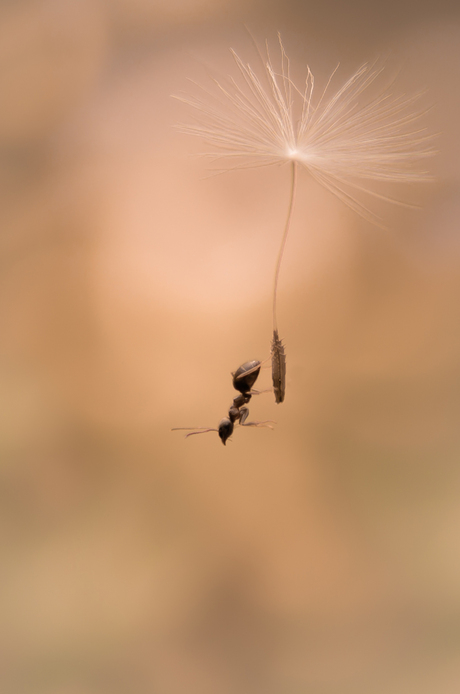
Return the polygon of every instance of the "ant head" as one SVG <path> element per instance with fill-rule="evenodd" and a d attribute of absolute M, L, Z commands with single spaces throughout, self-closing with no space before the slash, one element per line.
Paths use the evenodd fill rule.
<path fill-rule="evenodd" d="M 220 421 L 218 428 L 218 433 L 224 445 L 226 444 L 226 440 L 230 437 L 233 432 L 234 428 L 234 424 L 232 422 L 229 418 L 225 418 Z"/>

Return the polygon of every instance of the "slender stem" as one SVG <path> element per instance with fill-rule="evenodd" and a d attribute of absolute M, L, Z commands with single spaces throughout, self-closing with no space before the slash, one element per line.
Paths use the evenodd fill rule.
<path fill-rule="evenodd" d="M 273 330 L 277 332 L 277 317 L 276 312 L 277 290 L 279 274 L 282 260 L 284 253 L 287 238 L 290 227 L 291 220 L 296 189 L 297 175 L 297 168 L 296 163 L 294 160 L 291 164 L 291 184 L 288 211 L 281 243 L 278 254 L 275 271 L 273 293 Z"/>

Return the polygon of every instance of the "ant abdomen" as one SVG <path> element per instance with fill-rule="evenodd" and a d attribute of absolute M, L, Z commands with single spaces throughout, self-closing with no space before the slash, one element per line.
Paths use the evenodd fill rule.
<path fill-rule="evenodd" d="M 250 392 L 259 375 L 261 366 L 261 362 L 257 360 L 254 360 L 243 363 L 233 374 L 233 387 L 241 393 L 244 394 Z"/>

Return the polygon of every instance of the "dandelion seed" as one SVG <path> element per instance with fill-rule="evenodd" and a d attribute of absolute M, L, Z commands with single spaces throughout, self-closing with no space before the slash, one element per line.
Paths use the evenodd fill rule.
<path fill-rule="evenodd" d="M 313 74 L 308 66 L 304 83 L 300 88 L 291 80 L 289 60 L 279 37 L 280 70 L 274 68 L 267 46 L 267 57 L 261 77 L 232 50 L 232 54 L 238 70 L 240 80 L 230 77 L 228 82 L 214 80 L 214 91 L 199 86 L 204 96 L 181 96 L 177 98 L 196 110 L 196 123 L 179 126 L 181 131 L 201 138 L 214 148 L 206 154 L 218 160 L 226 160 L 228 164 L 223 170 L 289 163 L 292 172 L 287 216 L 275 270 L 273 293 L 273 328 L 272 354 L 277 352 L 273 347 L 278 339 L 276 307 L 278 278 L 291 221 L 296 189 L 298 166 L 306 169 L 314 179 L 366 220 L 381 225 L 378 217 L 356 197 L 356 193 L 365 193 L 387 201 L 403 204 L 371 189 L 367 184 L 371 181 L 391 183 L 411 183 L 429 180 L 429 174 L 420 168 L 420 164 L 434 153 L 430 146 L 432 138 L 419 123 L 422 114 L 413 109 L 420 95 L 394 97 L 389 86 L 373 96 L 364 98 L 383 69 L 363 64 L 334 94 L 331 84 L 337 70 L 333 72 L 320 96 L 316 100 Z M 275 386 L 275 364 L 273 370 Z"/>

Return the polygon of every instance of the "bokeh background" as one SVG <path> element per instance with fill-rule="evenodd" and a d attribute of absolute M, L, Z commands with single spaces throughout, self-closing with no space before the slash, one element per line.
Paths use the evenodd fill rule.
<path fill-rule="evenodd" d="M 0 16 L 0 692 L 9 694 L 456 694 L 460 689 L 460 227 L 460 14 L 455 0 L 349 0 L 2 0 Z M 289 176 L 285 167 L 208 176 L 207 161 L 194 156 L 203 146 L 178 133 L 172 125 L 188 118 L 183 105 L 170 99 L 212 68 L 225 74 L 233 70 L 229 46 L 251 62 L 258 61 L 245 24 L 260 43 L 280 33 L 296 71 L 309 63 L 320 85 L 340 60 L 340 74 L 347 76 L 364 61 L 384 58 L 401 94 L 425 89 L 426 127 L 438 134 L 438 154 L 430 165 L 436 181 L 399 192 L 423 209 L 381 207 L 389 230 L 372 228 L 302 174 L 291 235 L 280 280 L 279 320 L 288 355 L 288 389 L 285 404 L 276 406 L 270 393 L 252 400 L 251 418 L 276 420 L 276 429 L 239 429 L 224 449 L 215 433 L 186 439 L 173 426 L 216 426 L 234 397 L 229 373 L 246 360 L 269 356 L 272 272 L 286 210 Z M 265 370 L 258 382 L 268 388 L 270 376 Z"/>

